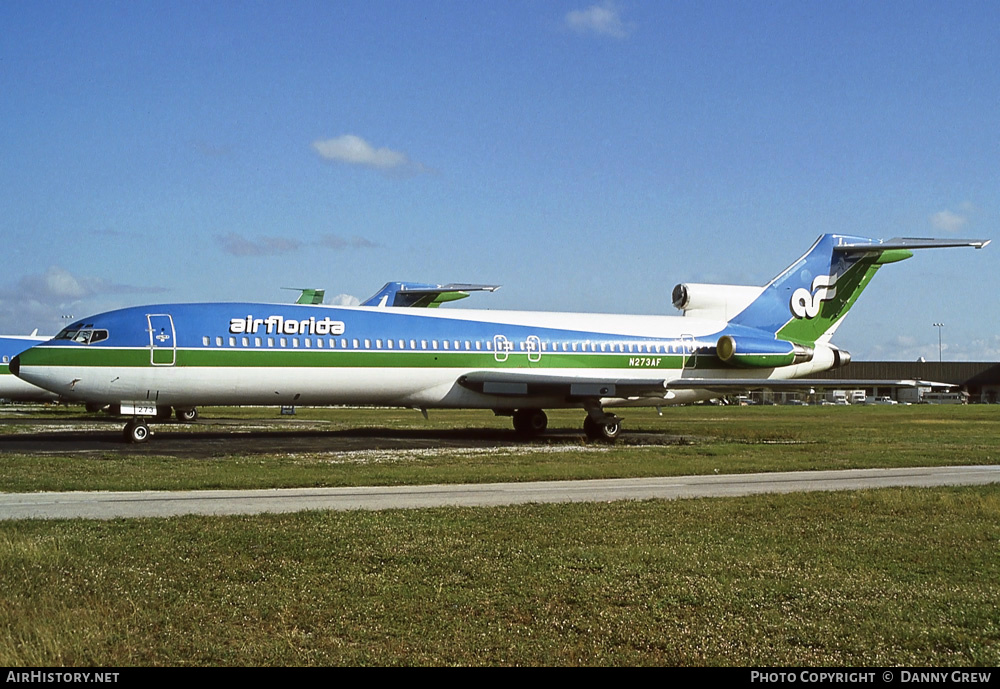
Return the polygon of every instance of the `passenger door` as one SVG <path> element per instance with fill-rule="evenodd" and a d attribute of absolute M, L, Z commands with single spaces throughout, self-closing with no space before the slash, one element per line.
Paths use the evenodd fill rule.
<path fill-rule="evenodd" d="M 176 341 L 174 325 L 170 314 L 146 314 L 149 327 L 150 355 L 151 364 L 157 366 L 171 366 L 175 364 L 176 358 Z"/>

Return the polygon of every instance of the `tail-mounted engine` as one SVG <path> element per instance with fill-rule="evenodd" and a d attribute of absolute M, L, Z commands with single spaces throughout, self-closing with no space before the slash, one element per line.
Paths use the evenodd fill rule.
<path fill-rule="evenodd" d="M 760 287 L 690 283 L 683 283 L 675 286 L 672 291 L 672 303 L 678 309 L 684 311 L 684 316 L 728 321 L 739 313 L 760 296 L 764 288 Z"/>
<path fill-rule="evenodd" d="M 770 368 L 805 363 L 812 360 L 815 352 L 813 348 L 807 347 L 784 340 L 746 337 L 736 337 L 724 334 L 718 341 L 716 351 L 718 358 L 728 365 L 744 368 Z"/>

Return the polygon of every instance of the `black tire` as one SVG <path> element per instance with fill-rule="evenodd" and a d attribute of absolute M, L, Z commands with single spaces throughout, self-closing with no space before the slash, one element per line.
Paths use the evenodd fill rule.
<path fill-rule="evenodd" d="M 600 429 L 601 439 L 608 441 L 614 441 L 618 436 L 621 430 L 621 424 L 618 420 L 600 425 Z"/>
<path fill-rule="evenodd" d="M 547 427 L 547 416 L 543 410 L 539 409 L 517 409 L 513 415 L 513 424 L 516 431 L 521 434 L 530 435 L 537 435 L 543 433 Z"/>
<path fill-rule="evenodd" d="M 178 421 L 186 423 L 192 423 L 198 419 L 198 412 L 196 408 L 191 408 L 189 409 L 176 409 L 175 415 Z"/>
<path fill-rule="evenodd" d="M 134 444 L 144 443 L 148 441 L 150 434 L 150 428 L 145 422 L 135 420 L 127 423 L 123 431 L 126 442 Z"/>
<path fill-rule="evenodd" d="M 614 441 L 619 435 L 621 428 L 621 422 L 617 419 L 607 422 L 597 422 L 588 415 L 584 421 L 584 429 L 585 433 L 590 440 L 603 441 Z"/>

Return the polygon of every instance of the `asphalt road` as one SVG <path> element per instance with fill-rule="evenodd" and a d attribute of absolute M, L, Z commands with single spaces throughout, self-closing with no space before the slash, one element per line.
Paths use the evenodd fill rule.
<path fill-rule="evenodd" d="M 390 487 L 316 488 L 259 490 L 230 490 L 0 494 L 0 519 L 30 519 L 148 517 L 165 517 L 191 514 L 224 515 L 293 512 L 308 510 L 368 510 L 405 509 L 450 506 L 489 506 L 531 503 L 578 502 L 736 496 L 766 493 L 848 490 L 901 486 L 979 485 L 1000 482 L 1000 466 L 947 467 L 793 472 L 739 475 L 716 475 L 660 478 Z"/>

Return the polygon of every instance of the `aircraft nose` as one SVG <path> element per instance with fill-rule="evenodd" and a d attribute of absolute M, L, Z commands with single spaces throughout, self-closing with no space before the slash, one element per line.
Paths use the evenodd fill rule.
<path fill-rule="evenodd" d="M 9 363 L 9 369 L 11 373 L 17 376 L 19 371 L 20 365 L 20 360 L 19 356 L 15 356 Z"/>

